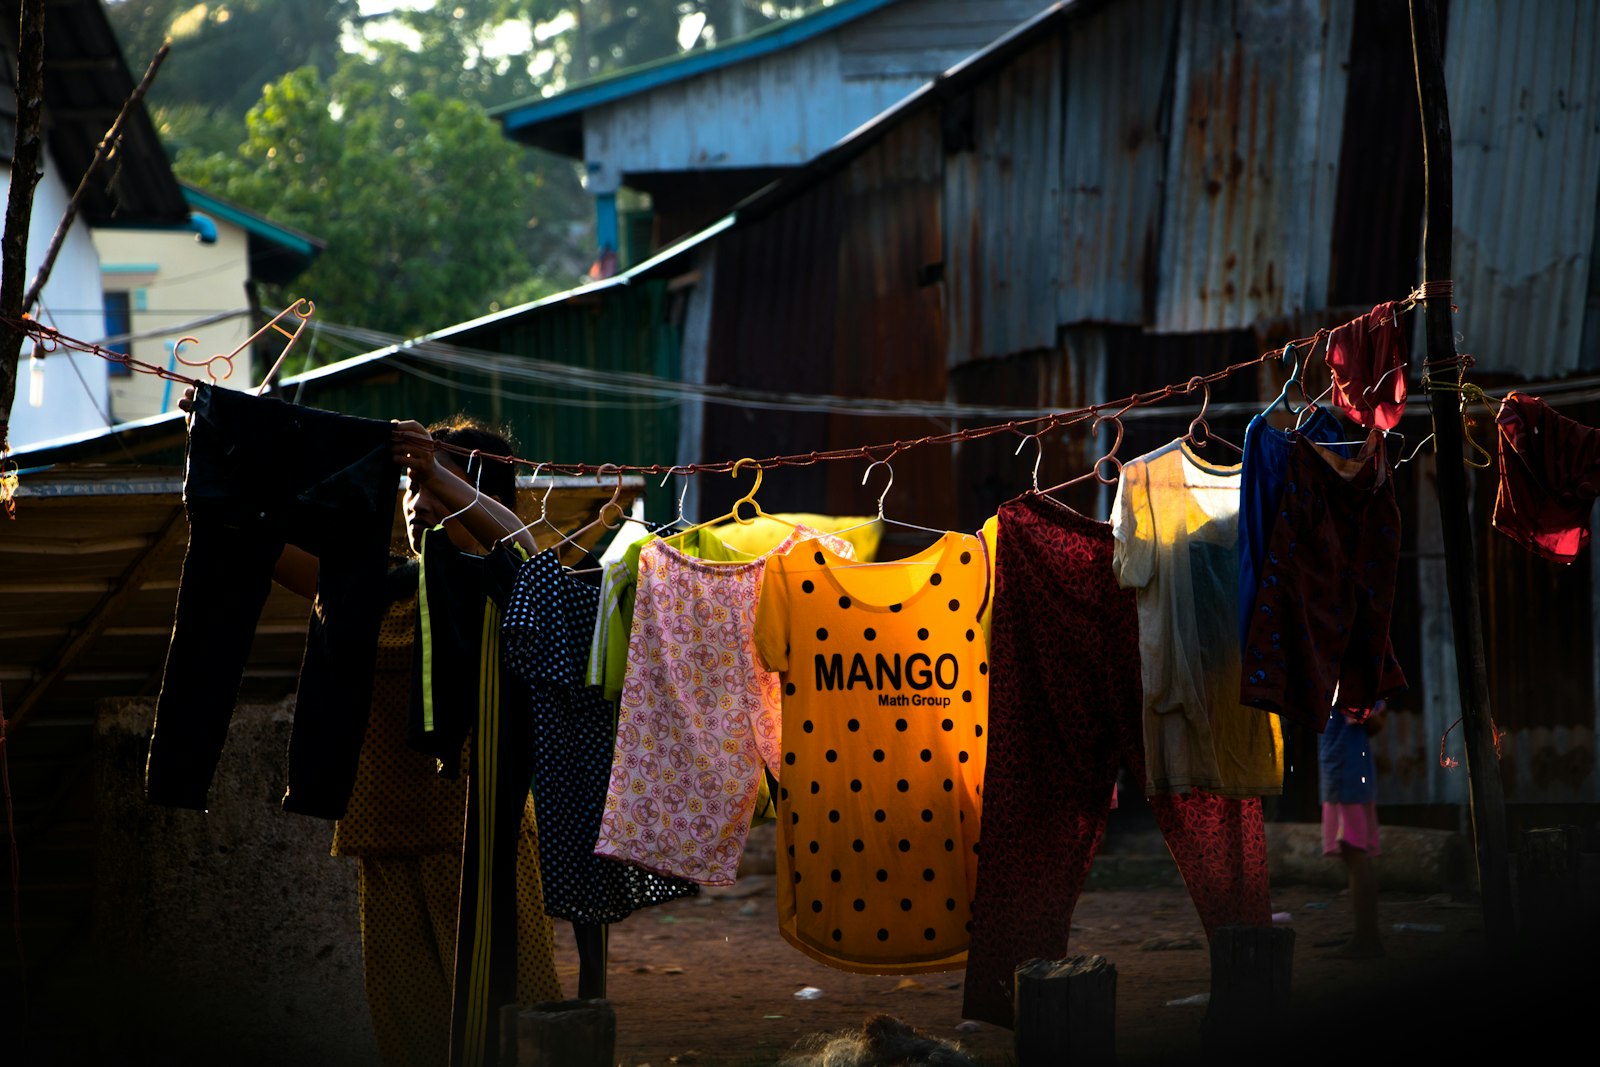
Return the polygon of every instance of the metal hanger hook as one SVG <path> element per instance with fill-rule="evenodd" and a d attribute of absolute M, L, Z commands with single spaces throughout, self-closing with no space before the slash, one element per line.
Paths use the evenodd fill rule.
<path fill-rule="evenodd" d="M 675 474 L 680 476 L 683 480 L 678 497 L 676 517 L 675 521 L 680 522 L 685 520 L 684 512 L 687 490 L 689 486 L 692 472 L 686 469 L 681 469 L 675 465 L 669 467 L 659 486 L 664 488 L 667 483 Z"/>
<path fill-rule="evenodd" d="M 1035 492 L 1039 492 L 1039 471 L 1042 458 L 1042 441 L 1037 433 L 1025 434 L 1013 454 L 1018 456 L 1028 441 L 1032 440 L 1036 447 L 1036 455 L 1032 470 L 1032 487 Z"/>
<path fill-rule="evenodd" d="M 894 479 L 894 472 L 888 459 L 874 460 L 865 471 L 860 484 L 866 486 L 872 470 L 881 465 L 888 471 L 888 481 L 878 496 L 877 507 L 877 518 L 883 520 L 885 516 L 885 501 L 888 493 L 892 487 Z"/>
<path fill-rule="evenodd" d="M 442 526 L 446 522 L 458 517 L 477 505 L 482 496 L 481 489 L 481 482 L 484 466 L 481 456 L 481 450 L 475 448 L 469 455 L 464 469 L 470 473 L 474 461 L 477 461 L 478 468 L 473 487 L 474 491 L 474 498 L 460 509 L 439 520 L 438 525 Z"/>

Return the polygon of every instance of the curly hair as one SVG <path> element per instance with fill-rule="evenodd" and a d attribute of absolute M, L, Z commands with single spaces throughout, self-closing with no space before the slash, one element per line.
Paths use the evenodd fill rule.
<path fill-rule="evenodd" d="M 428 432 L 435 441 L 483 453 L 476 457 L 463 457 L 451 452 L 443 455 L 454 466 L 463 470 L 466 480 L 477 485 L 483 493 L 514 509 L 516 502 L 516 477 L 515 464 L 504 460 L 486 458 L 492 456 L 507 456 L 515 453 L 515 445 L 508 432 L 495 429 L 468 415 L 459 414 L 437 422 L 428 427 Z"/>

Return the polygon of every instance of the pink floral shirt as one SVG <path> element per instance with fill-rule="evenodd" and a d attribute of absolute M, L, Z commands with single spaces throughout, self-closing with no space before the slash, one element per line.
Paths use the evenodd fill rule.
<path fill-rule="evenodd" d="M 747 563 L 707 563 L 658 540 L 641 550 L 636 602 L 620 706 L 609 790 L 595 853 L 712 886 L 734 883 L 754 809 L 763 763 L 777 775 L 781 749 L 781 696 L 777 674 L 760 669 L 753 648 L 754 617 L 767 559 L 786 552 L 803 540 L 820 537 L 833 552 L 854 556 L 849 542 L 800 526 L 772 551 Z"/>

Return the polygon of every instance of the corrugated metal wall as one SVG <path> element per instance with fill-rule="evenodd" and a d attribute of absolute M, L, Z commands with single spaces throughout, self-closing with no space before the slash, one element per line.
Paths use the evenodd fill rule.
<path fill-rule="evenodd" d="M 947 121 L 953 153 L 946 166 L 947 233 L 946 278 L 949 289 L 949 363 L 956 366 L 966 360 L 1055 347 L 1057 324 L 1054 295 L 1061 283 L 1059 254 L 1062 129 L 1061 44 L 1053 33 L 978 85 L 967 99 L 957 100 Z"/>
<path fill-rule="evenodd" d="M 1584 315 L 1596 285 L 1594 263 L 1600 164 L 1600 6 L 1589 0 L 1543 0 L 1539 4 L 1502 0 L 1453 0 L 1450 6 L 1445 59 L 1452 128 L 1455 209 L 1454 272 L 1463 348 L 1476 356 L 1479 367 L 1537 378 L 1567 375 L 1584 367 Z"/>
<path fill-rule="evenodd" d="M 1167 166 L 1156 329 L 1171 332 L 1239 328 L 1325 306 L 1332 219 L 1336 190 L 1338 134 L 1343 125 L 1343 59 L 1349 54 L 1352 4 L 1320 0 L 1239 4 L 1229 0 L 1183 0 L 1179 16 L 1173 78 L 1174 119 Z"/>
<path fill-rule="evenodd" d="M 1167 0 L 1132 0 L 1114 5 L 1066 35 L 1064 53 L 1067 81 L 1062 149 L 1062 227 L 1056 313 L 1059 322 L 1144 323 L 1153 321 L 1161 218 L 1160 198 L 1169 124 L 1169 49 L 1156 44 L 1171 41 L 1178 7 Z"/>
<path fill-rule="evenodd" d="M 473 372 L 427 364 L 401 353 L 388 361 L 384 374 L 308 383 L 298 402 L 373 418 L 414 418 L 426 423 L 461 411 L 509 428 L 517 442 L 519 454 L 529 459 L 568 462 L 672 463 L 676 450 L 679 419 L 675 402 L 617 399 L 614 395 L 504 380 L 494 372 Z M 511 315 L 441 337 L 450 344 L 507 354 L 537 357 L 587 369 L 640 372 L 674 378 L 678 376 L 681 325 L 678 301 L 665 280 L 650 280 L 604 290 L 606 296 L 580 296 L 527 313 Z"/>

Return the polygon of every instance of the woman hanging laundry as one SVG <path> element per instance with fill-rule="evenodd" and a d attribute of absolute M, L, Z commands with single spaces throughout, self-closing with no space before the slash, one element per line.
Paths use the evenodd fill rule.
<path fill-rule="evenodd" d="M 370 713 L 354 788 L 344 817 L 335 824 L 332 855 L 357 857 L 364 967 L 372 1024 L 385 1065 L 493 1064 L 498 1045 L 485 1027 L 463 1034 L 467 1006 L 457 974 L 467 779 L 442 775 L 436 759 L 405 745 L 416 644 L 418 570 L 415 556 L 392 565 L 384 591 L 387 602 L 381 627 Z M 415 421 L 395 424 L 394 460 L 408 468 L 410 483 L 403 504 L 412 554 L 420 553 L 425 535 L 438 526 L 460 552 L 491 543 L 522 525 L 510 507 L 516 496 L 511 466 L 480 461 L 460 465 L 452 455 L 434 451 L 434 441 L 506 456 L 513 450 L 507 439 L 465 419 L 426 430 Z M 515 999 L 523 1004 L 560 998 L 554 966 L 552 928 L 542 904 L 531 798 L 515 844 L 514 919 L 499 926 L 515 949 Z M 309 596 L 315 592 L 319 560 L 293 548 L 286 549 L 273 577 L 288 589 Z M 498 1026 L 498 1004 L 488 1005 L 488 1020 Z"/>

